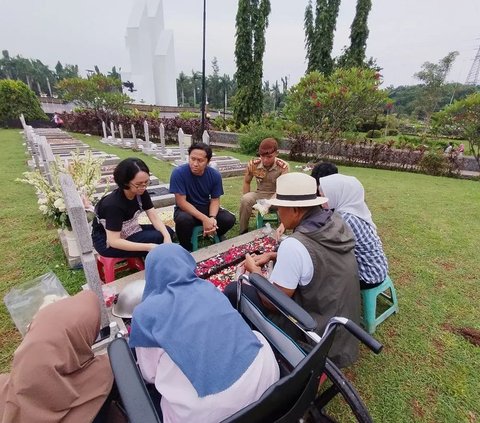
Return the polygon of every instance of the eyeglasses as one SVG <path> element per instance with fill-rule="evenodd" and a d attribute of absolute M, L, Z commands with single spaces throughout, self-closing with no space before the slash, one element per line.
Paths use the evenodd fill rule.
<path fill-rule="evenodd" d="M 150 185 L 150 181 L 146 182 L 148 183 L 142 183 L 138 184 L 130 183 L 129 185 L 134 188 L 137 189 L 146 188 Z"/>

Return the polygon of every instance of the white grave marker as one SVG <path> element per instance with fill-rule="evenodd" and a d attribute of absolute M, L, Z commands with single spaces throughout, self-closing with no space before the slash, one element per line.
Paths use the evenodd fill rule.
<path fill-rule="evenodd" d="M 178 131 L 178 138 L 180 154 L 180 160 L 182 161 L 186 161 L 185 147 L 184 142 L 184 133 L 181 127 Z"/>
<path fill-rule="evenodd" d="M 162 154 L 165 154 L 165 129 L 163 123 L 160 123 L 159 129 L 161 145 L 161 150 Z"/>
<path fill-rule="evenodd" d="M 102 120 L 103 137 L 105 139 L 107 139 L 107 135 L 106 126 L 105 122 Z"/>

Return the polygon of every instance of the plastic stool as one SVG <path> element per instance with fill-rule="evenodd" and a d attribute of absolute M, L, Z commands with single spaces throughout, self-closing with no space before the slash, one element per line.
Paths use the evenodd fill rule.
<path fill-rule="evenodd" d="M 197 251 L 198 249 L 198 240 L 199 236 L 203 235 L 203 226 L 199 225 L 200 226 L 195 226 L 193 230 L 191 239 L 192 247 L 192 251 Z M 215 234 L 213 238 L 214 243 L 219 243 L 220 239 L 216 233 Z"/>
<path fill-rule="evenodd" d="M 132 270 L 138 270 L 136 271 L 144 270 L 144 264 L 142 259 L 138 257 L 124 258 L 118 258 L 106 257 L 99 255 L 97 257 L 97 267 L 101 280 L 107 283 L 113 282 L 115 279 L 115 272 L 129 269 Z M 123 263 L 118 266 L 116 266 L 120 263 Z"/>
<path fill-rule="evenodd" d="M 273 211 L 263 216 L 262 216 L 260 212 L 257 212 L 256 221 L 256 228 L 259 229 L 266 225 L 264 224 L 267 222 L 273 222 L 277 224 L 278 226 L 279 222 L 279 217 L 277 211 Z"/>
<path fill-rule="evenodd" d="M 397 313 L 399 309 L 396 293 L 393 283 L 388 274 L 386 278 L 379 286 L 368 289 L 362 289 L 361 292 L 363 307 L 363 324 L 367 332 L 371 334 L 375 332 L 377 326 L 393 313 Z M 390 305 L 382 314 L 376 317 L 377 299 L 380 296 L 386 299 Z M 390 291 L 390 296 L 384 292 L 389 289 Z"/>

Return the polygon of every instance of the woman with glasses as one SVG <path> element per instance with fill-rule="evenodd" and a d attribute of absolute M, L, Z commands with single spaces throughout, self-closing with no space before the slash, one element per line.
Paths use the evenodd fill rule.
<path fill-rule="evenodd" d="M 150 179 L 149 167 L 140 159 L 136 158 L 127 158 L 120 162 L 113 172 L 114 180 L 118 187 L 100 200 L 95 209 L 96 215 L 93 225 L 92 238 L 95 249 L 101 255 L 105 257 L 143 257 L 156 246 L 163 243 L 171 243 L 174 231 L 163 223 L 155 210 L 147 189 Z M 137 218 L 144 210 L 151 223 L 147 225 L 140 225 Z"/>

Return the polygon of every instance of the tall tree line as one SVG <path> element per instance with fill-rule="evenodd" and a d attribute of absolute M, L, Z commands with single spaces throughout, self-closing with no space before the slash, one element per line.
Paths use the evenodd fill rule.
<path fill-rule="evenodd" d="M 235 55 L 237 70 L 235 76 L 237 84 L 237 92 L 235 96 L 234 107 L 234 118 L 237 125 L 246 123 L 253 119 L 260 119 L 263 109 L 262 77 L 263 75 L 263 57 L 265 49 L 265 31 L 268 25 L 268 18 L 271 8 L 269 0 L 239 0 L 236 18 L 236 32 Z"/>
<path fill-rule="evenodd" d="M 340 0 L 316 0 L 314 8 L 312 0 L 310 0 L 305 10 L 304 21 L 306 54 L 307 62 L 307 73 L 316 70 L 328 75 L 332 72 L 335 66 L 344 67 L 354 67 L 371 66 L 373 63 L 365 63 L 365 55 L 366 45 L 369 33 L 367 20 L 372 4 L 371 0 L 357 0 L 356 13 L 351 26 L 350 41 L 350 46 L 346 48 L 344 54 L 335 60 L 332 55 L 334 36 L 340 4 Z"/>
<path fill-rule="evenodd" d="M 59 60 L 54 71 L 37 59 L 30 59 L 24 58 L 19 55 L 12 58 L 7 50 L 3 50 L 0 60 L 0 79 L 7 79 L 20 80 L 26 83 L 37 95 L 44 94 L 50 95 L 55 92 L 55 83 L 66 78 L 78 77 L 78 65 L 73 65 L 67 64 L 63 65 Z"/>
<path fill-rule="evenodd" d="M 333 69 L 334 62 L 331 56 L 331 52 L 333 47 L 334 33 L 340 5 L 340 0 L 317 0 L 314 12 L 313 6 L 310 0 L 306 8 L 304 22 L 305 32 L 306 36 L 305 40 L 308 60 L 307 73 L 316 70 L 329 75 Z"/>
<path fill-rule="evenodd" d="M 216 109 L 220 110 L 224 108 L 228 109 L 232 98 L 236 91 L 236 84 L 235 80 L 226 74 L 221 75 L 217 57 L 212 60 L 212 73 L 206 77 L 206 93 L 208 105 L 210 109 Z M 179 106 L 192 107 L 199 107 L 201 99 L 201 72 L 191 70 L 191 76 L 182 71 L 177 78 L 177 98 Z"/>

